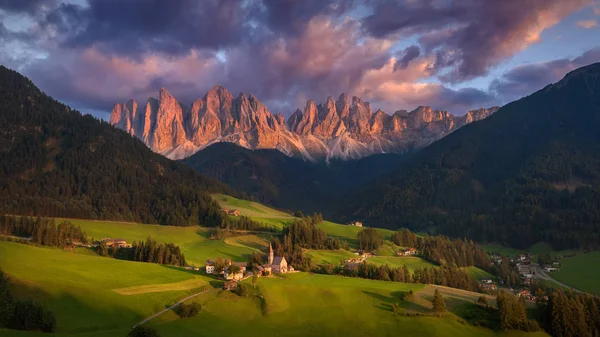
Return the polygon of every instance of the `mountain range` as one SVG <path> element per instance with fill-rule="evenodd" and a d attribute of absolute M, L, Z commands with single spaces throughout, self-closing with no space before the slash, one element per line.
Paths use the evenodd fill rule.
<path fill-rule="evenodd" d="M 272 114 L 262 102 L 252 94 L 248 96 L 241 92 L 236 98 L 223 87 L 217 85 L 210 89 L 204 97 L 195 100 L 189 108 L 179 102 L 164 88 L 160 89 L 159 98 L 149 98 L 145 105 L 141 106 L 134 100 L 114 105 L 109 123 L 140 139 L 152 150 L 172 159 L 185 158 L 212 144 L 219 142 L 230 142 L 249 149 L 276 149 L 289 156 L 295 156 L 310 161 L 330 161 L 334 159 L 356 159 L 379 153 L 403 153 L 426 146 L 465 125 L 485 118 L 497 111 L 498 107 L 468 111 L 464 116 L 457 116 L 422 105 L 413 111 L 400 110 L 391 115 L 379 110 L 373 113 L 369 103 L 343 93 L 335 101 L 331 96 L 321 105 L 310 99 L 303 110 L 297 109 L 286 121 L 282 114 Z"/>

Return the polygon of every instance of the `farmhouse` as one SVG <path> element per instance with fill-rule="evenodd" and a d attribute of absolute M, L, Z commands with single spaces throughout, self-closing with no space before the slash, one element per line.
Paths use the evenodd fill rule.
<path fill-rule="evenodd" d="M 415 248 L 407 248 L 403 251 L 401 251 L 396 255 L 401 256 L 414 256 L 417 252 Z"/>
<path fill-rule="evenodd" d="M 229 215 L 236 216 L 240 216 L 240 214 L 239 210 L 235 209 L 223 209 L 224 212 Z"/>
<path fill-rule="evenodd" d="M 356 221 L 348 223 L 348 225 L 358 227 L 363 227 L 363 226 L 362 222 L 358 221 Z"/>
<path fill-rule="evenodd" d="M 214 274 L 215 270 L 215 261 L 213 260 L 207 260 L 205 267 L 205 270 L 207 274 Z"/>
<path fill-rule="evenodd" d="M 116 246 L 114 247 L 123 248 L 131 248 L 132 245 L 127 243 L 125 239 L 108 238 L 104 238 L 100 241 L 105 244 L 107 245 L 105 246 L 111 247 Z"/>
<path fill-rule="evenodd" d="M 543 269 L 547 272 L 551 272 L 558 271 L 558 269 L 554 267 L 546 267 Z"/>

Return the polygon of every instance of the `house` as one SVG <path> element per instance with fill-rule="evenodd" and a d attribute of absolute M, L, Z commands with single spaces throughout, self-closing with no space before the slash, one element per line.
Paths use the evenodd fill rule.
<path fill-rule="evenodd" d="M 207 260 L 207 262 L 205 266 L 205 270 L 207 274 L 214 274 L 215 272 L 215 261 L 213 260 Z"/>
<path fill-rule="evenodd" d="M 493 291 L 497 290 L 497 285 L 492 283 L 493 284 L 483 283 L 482 282 L 481 287 L 484 291 Z"/>
<path fill-rule="evenodd" d="M 120 248 L 130 248 L 133 246 L 132 245 L 127 243 L 125 239 L 108 238 L 104 238 L 100 241 L 103 243 L 108 247 L 112 247 L 114 246 Z"/>
<path fill-rule="evenodd" d="M 398 256 L 412 256 L 416 254 L 417 252 L 415 248 L 407 248 L 403 251 L 398 252 Z"/>
<path fill-rule="evenodd" d="M 223 289 L 226 290 L 233 290 L 237 289 L 237 282 L 232 280 L 229 280 L 225 282 Z"/>
<path fill-rule="evenodd" d="M 493 280 L 491 279 L 483 279 L 482 278 L 481 283 L 486 284 L 493 284 Z"/>
<path fill-rule="evenodd" d="M 555 261 L 551 264 L 556 267 L 560 266 L 560 263 L 557 261 Z"/>
<path fill-rule="evenodd" d="M 551 272 L 558 271 L 558 269 L 554 267 L 546 267 L 543 269 L 547 272 Z"/>
<path fill-rule="evenodd" d="M 362 222 L 358 221 L 356 221 L 348 223 L 348 225 L 358 227 L 363 227 L 363 226 Z"/>
<path fill-rule="evenodd" d="M 236 216 L 240 216 L 240 214 L 239 210 L 235 209 L 223 209 L 224 212 L 229 215 Z"/>

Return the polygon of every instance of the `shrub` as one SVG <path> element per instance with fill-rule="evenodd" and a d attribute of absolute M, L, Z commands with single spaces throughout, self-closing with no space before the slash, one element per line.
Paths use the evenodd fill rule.
<path fill-rule="evenodd" d="M 248 292 L 247 286 L 244 284 L 238 283 L 238 285 L 237 287 L 233 292 L 242 297 L 246 297 Z"/>
<path fill-rule="evenodd" d="M 198 302 L 193 302 L 189 304 L 183 303 L 179 306 L 178 312 L 177 312 L 180 317 L 184 318 L 193 317 L 197 315 L 201 310 L 201 306 Z"/>

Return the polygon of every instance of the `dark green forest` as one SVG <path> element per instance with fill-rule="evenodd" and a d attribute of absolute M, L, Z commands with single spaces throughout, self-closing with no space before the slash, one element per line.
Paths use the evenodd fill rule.
<path fill-rule="evenodd" d="M 0 213 L 39 216 L 119 220 L 182 226 L 200 224 L 219 227 L 223 217 L 217 204 L 211 199 L 209 192 L 231 192 L 225 185 L 199 174 L 179 163 L 174 162 L 154 153 L 139 140 L 89 115 L 84 116 L 44 94 L 29 80 L 16 72 L 0 66 Z"/>
<path fill-rule="evenodd" d="M 390 174 L 339 202 L 336 213 L 339 220 L 364 220 L 368 226 L 393 228 L 406 227 L 416 231 L 426 231 L 456 237 L 464 237 L 481 242 L 494 242 L 519 248 L 526 248 L 537 242 L 547 242 L 557 249 L 576 247 L 591 249 L 600 249 L 600 114 L 600 62 L 571 72 L 562 80 L 518 101 L 508 104 L 487 119 L 465 126 L 414 155 Z"/>

